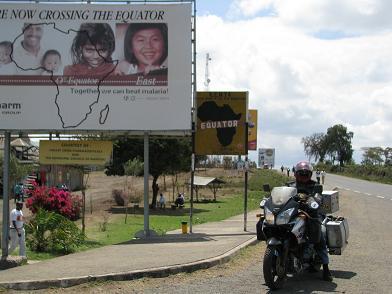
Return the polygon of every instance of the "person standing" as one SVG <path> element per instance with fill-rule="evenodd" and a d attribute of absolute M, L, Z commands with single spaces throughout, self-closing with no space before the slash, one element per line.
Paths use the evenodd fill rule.
<path fill-rule="evenodd" d="M 17 183 L 14 187 L 15 203 L 18 201 L 22 201 L 23 203 L 24 199 L 24 187 L 23 183 L 19 182 L 21 183 Z"/>
<path fill-rule="evenodd" d="M 317 184 L 320 184 L 320 179 L 321 173 L 319 169 L 317 169 L 316 172 L 316 176 Z"/>
<path fill-rule="evenodd" d="M 164 193 L 160 193 L 159 203 L 159 207 L 162 209 L 165 209 L 165 206 L 166 200 L 163 194 Z"/>
<path fill-rule="evenodd" d="M 284 170 L 284 166 L 282 164 L 281 169 L 282 174 Z"/>
<path fill-rule="evenodd" d="M 324 185 L 326 173 L 325 170 L 322 170 L 321 173 L 321 181 L 322 185 Z"/>
<path fill-rule="evenodd" d="M 288 167 L 286 171 L 287 171 L 287 175 L 289 178 L 290 174 L 290 168 Z"/>
<path fill-rule="evenodd" d="M 22 207 L 23 209 L 23 202 L 21 201 L 17 201 L 16 204 L 16 208 L 15 208 L 11 211 L 10 218 L 11 224 L 12 224 L 10 228 L 10 244 L 8 252 L 11 253 L 15 250 L 18 245 L 19 245 L 19 255 L 25 257 L 26 255 L 25 240 L 25 232 L 24 225 Z"/>

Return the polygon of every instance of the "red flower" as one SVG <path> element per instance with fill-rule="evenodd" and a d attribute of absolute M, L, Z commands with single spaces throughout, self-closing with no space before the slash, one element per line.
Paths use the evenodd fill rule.
<path fill-rule="evenodd" d="M 76 220 L 80 217 L 80 213 L 82 202 L 79 196 L 70 194 L 70 192 L 57 189 L 56 187 L 50 187 L 41 186 L 43 187 L 36 186 L 34 190 L 32 190 L 31 196 L 26 201 L 26 207 L 30 209 L 33 214 L 37 212 L 38 208 L 42 208 L 49 211 L 53 211 L 58 213 L 72 220 Z"/>

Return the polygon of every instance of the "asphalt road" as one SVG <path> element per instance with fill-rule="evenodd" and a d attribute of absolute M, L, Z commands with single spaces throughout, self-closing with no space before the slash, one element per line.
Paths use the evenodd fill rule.
<path fill-rule="evenodd" d="M 392 234 L 390 229 L 392 222 L 390 215 L 392 211 L 392 186 L 385 185 L 332 175 L 327 175 L 325 189 L 331 189 L 337 186 L 340 188 L 340 211 L 334 215 L 343 215 L 348 219 L 350 228 L 349 244 L 341 256 L 330 256 L 330 267 L 334 278 L 333 282 L 326 282 L 321 279 L 321 272 L 313 274 L 308 273 L 288 279 L 285 288 L 273 293 L 392 293 L 392 281 L 391 277 L 392 263 Z M 262 275 L 262 258 L 265 248 L 265 242 L 260 243 L 247 249 L 243 254 L 226 264 L 205 270 L 201 270 L 193 273 L 185 273 L 158 279 L 144 279 L 132 281 L 112 282 L 100 284 L 88 284 L 66 289 L 47 289 L 45 293 L 168 293 L 269 293 L 269 289 L 264 284 L 264 279 Z"/>
<path fill-rule="evenodd" d="M 330 174 L 332 175 L 327 175 L 326 179 L 326 183 L 330 186 L 337 187 L 342 190 L 352 191 L 356 193 L 361 194 L 368 196 L 375 197 L 382 199 L 392 200 L 392 185 L 383 184 L 357 179 L 334 175 Z"/>
<path fill-rule="evenodd" d="M 330 283 L 321 280 L 321 273 L 311 274 L 305 274 L 288 279 L 284 289 L 273 293 L 392 293 L 392 281 L 391 277 L 392 263 L 392 233 L 390 228 L 392 223 L 392 185 L 386 185 L 327 174 L 325 189 L 339 188 L 340 194 L 340 211 L 334 215 L 343 215 L 348 219 L 350 228 L 349 244 L 341 256 L 330 256 L 330 265 L 334 280 Z M 113 282 L 101 284 L 89 284 L 66 289 L 53 289 L 48 291 L 54 293 L 78 293 L 82 292 L 89 293 L 269 293 L 268 289 L 264 284 L 264 279 L 262 275 L 262 258 L 265 248 L 264 242 L 248 249 L 246 254 L 227 264 L 206 270 L 176 275 L 160 279 L 145 279 L 133 281 Z"/>
<path fill-rule="evenodd" d="M 341 256 L 330 256 L 330 262 L 334 281 L 330 283 L 321 280 L 321 273 L 311 274 L 306 274 L 289 279 L 284 289 L 273 293 L 392 293 L 392 281 L 391 277 L 392 263 L 392 233 L 390 228 L 392 224 L 391 214 L 392 210 L 392 186 L 385 185 L 348 178 L 328 175 L 327 182 L 327 189 L 336 186 L 340 187 L 340 211 L 335 215 L 342 215 L 348 218 L 350 230 L 349 244 Z M 262 256 L 265 248 L 265 244 L 258 244 L 259 250 L 253 251 L 253 258 L 248 261 L 248 266 L 233 268 L 228 275 L 223 274 L 217 277 L 196 279 L 182 285 L 167 286 L 150 289 L 144 289 L 145 293 L 269 293 L 268 289 L 265 285 L 261 270 L 262 266 Z"/>

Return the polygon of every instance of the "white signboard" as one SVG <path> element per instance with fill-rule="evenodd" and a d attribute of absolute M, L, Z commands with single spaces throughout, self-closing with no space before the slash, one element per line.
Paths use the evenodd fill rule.
<path fill-rule="evenodd" d="M 262 168 L 266 167 L 271 168 L 275 165 L 275 149 L 273 148 L 259 148 L 258 166 Z"/>
<path fill-rule="evenodd" d="M 0 4 L 0 53 L 6 57 L 0 61 L 0 130 L 185 130 L 191 129 L 191 3 L 158 5 L 143 4 L 125 5 L 61 4 Z"/>

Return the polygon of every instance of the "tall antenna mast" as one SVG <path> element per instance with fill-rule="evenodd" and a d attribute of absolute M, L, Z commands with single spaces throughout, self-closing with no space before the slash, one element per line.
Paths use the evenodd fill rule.
<path fill-rule="evenodd" d="M 211 80 L 210 81 L 209 74 L 209 61 L 211 61 L 211 59 L 209 53 L 206 54 L 206 58 L 205 75 L 205 79 L 204 84 L 206 92 L 207 91 L 209 91 L 209 84 Z"/>

